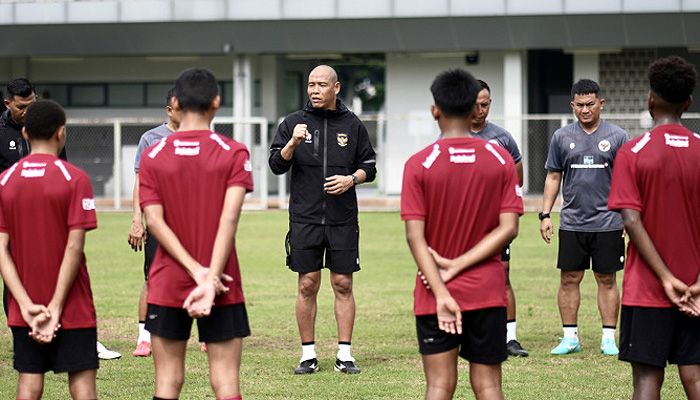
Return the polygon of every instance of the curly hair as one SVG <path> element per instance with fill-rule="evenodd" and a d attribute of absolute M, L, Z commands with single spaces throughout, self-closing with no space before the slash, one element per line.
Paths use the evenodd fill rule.
<path fill-rule="evenodd" d="M 695 66 L 679 56 L 669 56 L 671 57 L 661 58 L 654 61 L 649 65 L 648 74 L 651 91 L 668 102 L 674 104 L 681 103 L 687 100 L 694 90 L 696 85 L 697 73 Z"/>

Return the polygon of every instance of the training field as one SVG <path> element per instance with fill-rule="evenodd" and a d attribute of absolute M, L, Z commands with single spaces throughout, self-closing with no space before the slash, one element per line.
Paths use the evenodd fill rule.
<path fill-rule="evenodd" d="M 296 276 L 284 266 L 283 238 L 286 232 L 287 214 L 283 212 L 245 212 L 241 220 L 236 243 L 241 264 L 252 336 L 244 341 L 242 368 L 242 393 L 246 399 L 417 399 L 423 396 L 424 380 L 416 342 L 412 310 L 412 291 L 416 269 L 404 239 L 403 225 L 397 213 L 364 213 L 360 215 L 362 271 L 355 278 L 357 314 L 353 344 L 353 352 L 363 373 L 346 377 L 333 371 L 337 340 L 332 304 L 332 293 L 325 271 L 319 302 L 316 343 L 321 365 L 319 374 L 295 377 L 293 370 L 301 352 L 294 315 Z M 548 247 L 539 239 L 537 215 L 530 213 L 521 219 L 520 235 L 513 245 L 511 275 L 518 302 L 518 338 L 530 352 L 530 358 L 508 360 L 502 365 L 505 397 L 511 399 L 623 399 L 631 396 L 631 372 L 627 364 L 599 354 L 600 324 L 595 301 L 595 284 L 591 275 L 584 279 L 579 326 L 584 351 L 575 355 L 554 358 L 548 354 L 562 333 L 556 303 L 558 273 L 555 268 L 556 242 Z M 128 213 L 99 213 L 99 230 L 88 234 L 86 253 L 98 315 L 99 338 L 110 348 L 123 353 L 122 359 L 102 362 L 97 378 L 98 394 L 102 399 L 145 399 L 153 396 L 153 374 L 152 358 L 134 358 L 130 354 L 135 345 L 138 295 L 142 285 L 142 253 L 131 252 L 126 240 L 131 217 Z M 200 352 L 195 340 L 190 340 L 186 380 L 181 399 L 213 398 L 208 382 L 206 356 Z M 12 367 L 11 337 L 3 314 L 0 323 L 0 399 L 14 398 L 16 375 Z M 48 374 L 44 399 L 67 399 L 67 376 Z M 675 368 L 668 368 L 662 399 L 685 398 Z M 460 360 L 460 376 L 455 399 L 473 399 L 469 385 L 467 364 Z"/>

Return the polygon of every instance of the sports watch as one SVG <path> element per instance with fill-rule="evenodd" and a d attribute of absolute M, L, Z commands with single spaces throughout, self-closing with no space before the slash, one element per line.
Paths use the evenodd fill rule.
<path fill-rule="evenodd" d="M 545 219 L 550 218 L 550 213 L 539 212 L 538 217 L 540 221 L 543 221 Z"/>
<path fill-rule="evenodd" d="M 358 185 L 359 183 L 359 179 L 356 175 L 352 174 L 351 176 L 352 176 L 353 185 Z"/>

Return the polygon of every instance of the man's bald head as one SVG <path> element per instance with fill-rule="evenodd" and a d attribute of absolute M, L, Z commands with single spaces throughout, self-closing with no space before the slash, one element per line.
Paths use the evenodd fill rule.
<path fill-rule="evenodd" d="M 309 77 L 310 79 L 312 75 L 321 76 L 328 78 L 329 82 L 333 84 L 338 81 L 338 76 L 335 70 L 331 67 L 327 65 L 319 65 L 313 69 L 310 73 Z"/>
<path fill-rule="evenodd" d="M 313 108 L 333 110 L 336 108 L 336 99 L 340 89 L 340 85 L 336 71 L 331 67 L 327 65 L 319 65 L 313 69 L 309 75 L 307 93 L 310 101 Z"/>

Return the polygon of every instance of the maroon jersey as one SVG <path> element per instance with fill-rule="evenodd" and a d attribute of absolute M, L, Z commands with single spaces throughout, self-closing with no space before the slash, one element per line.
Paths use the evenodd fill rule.
<path fill-rule="evenodd" d="M 512 158 L 505 149 L 477 138 L 462 137 L 441 139 L 411 157 L 405 165 L 401 198 L 401 216 L 403 220 L 425 220 L 425 235 L 428 245 L 444 257 L 454 258 L 464 253 L 475 245 L 499 225 L 499 213 L 523 213 L 522 196 Z M 499 251 L 488 259 L 465 270 L 446 285 L 448 289 L 463 311 L 506 306 L 505 277 Z M 414 292 L 414 311 L 416 315 L 436 314 L 436 302 L 433 293 L 422 284 L 417 276 Z"/>
<path fill-rule="evenodd" d="M 208 267 L 211 261 L 212 252 L 227 189 L 233 186 L 242 186 L 248 191 L 253 190 L 252 170 L 248 150 L 244 145 L 210 131 L 186 131 L 174 133 L 145 150 L 142 156 L 139 174 L 140 184 L 140 203 L 142 208 L 155 204 L 162 204 L 165 221 L 191 256 L 203 266 Z M 197 285 L 181 265 L 159 246 L 149 273 L 148 286 L 148 304 L 181 308 L 187 296 Z M 223 271 L 235 280 L 226 283 L 230 291 L 215 298 L 215 305 L 230 305 L 244 302 L 239 266 L 235 246 Z"/>
<path fill-rule="evenodd" d="M 42 154 L 31 154 L 13 165 L 0 176 L 0 231 L 8 233 L 10 238 L 10 250 L 20 279 L 29 296 L 35 304 L 48 305 L 54 294 L 70 230 L 91 230 L 97 227 L 94 197 L 88 176 L 82 170 L 52 155 Z M 60 323 L 63 329 L 96 328 L 96 316 L 85 258 L 83 253 L 77 275 L 65 301 Z M 10 295 L 8 326 L 26 327 L 17 303 Z"/>
<path fill-rule="evenodd" d="M 662 125 L 624 145 L 616 156 L 608 205 L 611 210 L 632 209 L 640 212 L 643 224 L 662 259 L 676 278 L 689 285 L 695 283 L 700 272 L 700 194 L 700 136 L 679 125 Z M 672 307 L 656 275 L 642 258 L 634 245 L 630 243 L 627 250 L 627 260 L 624 271 L 622 304 L 629 306 L 656 307 Z"/>

